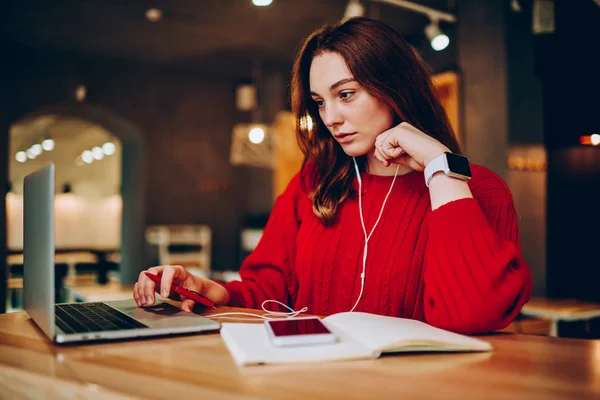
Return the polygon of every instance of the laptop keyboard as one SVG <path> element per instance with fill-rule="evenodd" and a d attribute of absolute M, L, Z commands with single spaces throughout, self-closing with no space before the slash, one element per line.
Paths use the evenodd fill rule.
<path fill-rule="evenodd" d="M 118 311 L 104 303 L 99 302 L 97 303 L 85 303 L 63 304 L 55 305 L 55 322 L 58 327 L 66 333 L 78 333 L 108 331 L 136 329 L 149 327 L 130 317 L 125 314 Z"/>

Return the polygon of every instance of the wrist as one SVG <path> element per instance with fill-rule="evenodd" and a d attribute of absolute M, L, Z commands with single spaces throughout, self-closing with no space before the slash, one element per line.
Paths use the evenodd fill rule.
<path fill-rule="evenodd" d="M 426 154 L 425 158 L 424 159 L 423 167 L 427 167 L 431 161 L 432 161 L 438 157 L 446 152 L 450 152 L 450 149 L 445 146 L 440 146 Z"/>

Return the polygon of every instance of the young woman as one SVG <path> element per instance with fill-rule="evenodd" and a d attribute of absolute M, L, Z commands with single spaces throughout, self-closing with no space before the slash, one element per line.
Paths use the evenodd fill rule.
<path fill-rule="evenodd" d="M 298 55 L 293 69 L 292 104 L 297 121 L 298 139 L 305 156 L 303 167 L 276 202 L 260 242 L 239 270 L 242 280 L 223 285 L 188 273 L 180 266 L 158 266 L 148 270 L 162 276 L 160 288 L 169 288 L 172 281 L 203 294 L 217 304 L 257 308 L 267 300 L 277 300 L 297 310 L 306 306 L 309 314 L 324 315 L 348 311 L 360 311 L 421 320 L 438 327 L 462 333 L 476 333 L 499 329 L 511 322 L 531 295 L 532 277 L 521 256 L 517 218 L 509 188 L 496 174 L 481 166 L 471 165 L 461 156 L 457 141 L 434 91 L 427 68 L 410 46 L 390 27 L 376 20 L 357 18 L 338 25 L 327 25 L 308 37 Z M 155 284 L 142 273 L 133 293 L 138 306 L 154 304 Z M 191 311 L 194 301 L 183 298 L 181 309 Z M 304 122 L 309 117 L 315 122 L 311 131 Z"/>

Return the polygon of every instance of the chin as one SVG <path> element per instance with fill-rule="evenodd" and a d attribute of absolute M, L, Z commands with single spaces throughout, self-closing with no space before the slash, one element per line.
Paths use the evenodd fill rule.
<path fill-rule="evenodd" d="M 363 144 L 355 143 L 348 143 L 350 144 L 340 145 L 345 153 L 349 156 L 354 157 L 359 157 L 365 155 L 370 151 L 373 150 L 373 147 L 369 148 Z"/>

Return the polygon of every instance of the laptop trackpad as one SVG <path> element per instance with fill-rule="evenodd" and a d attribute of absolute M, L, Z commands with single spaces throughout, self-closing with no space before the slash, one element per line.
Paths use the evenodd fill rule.
<path fill-rule="evenodd" d="M 161 328 L 176 327 L 193 326 L 213 324 L 213 321 L 193 313 L 182 311 L 178 308 L 168 303 L 157 300 L 156 305 L 139 308 L 133 299 L 128 300 L 116 301 L 110 301 L 105 303 L 111 306 L 152 328 Z"/>

